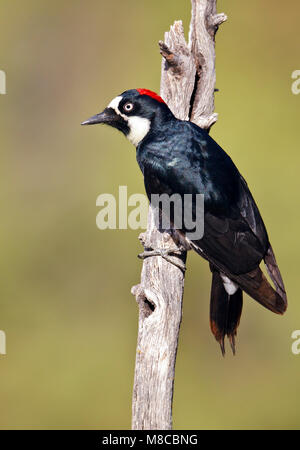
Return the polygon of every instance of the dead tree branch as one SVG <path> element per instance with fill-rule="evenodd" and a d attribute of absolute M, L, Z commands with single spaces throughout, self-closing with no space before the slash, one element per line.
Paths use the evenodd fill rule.
<path fill-rule="evenodd" d="M 132 429 L 137 430 L 172 429 L 172 407 L 176 357 L 181 319 L 184 282 L 184 271 L 159 256 L 144 259 L 140 284 L 132 288 L 132 292 L 136 297 L 139 309 L 139 325 L 133 394 L 132 421 Z M 161 95 L 176 117 L 183 120 L 190 120 L 208 130 L 217 120 L 217 115 L 214 111 L 215 71 L 215 34 L 220 24 L 226 20 L 225 14 L 216 14 L 216 0 L 192 0 L 192 14 L 188 44 L 185 39 L 182 22 L 177 20 L 165 35 L 165 40 L 159 42 L 160 52 L 162 56 Z M 162 248 L 167 249 L 177 247 L 170 232 L 161 232 L 155 227 L 153 210 L 150 205 L 147 231 L 139 237 L 145 249 Z M 175 258 L 181 263 L 186 261 L 186 253 L 178 249 Z"/>

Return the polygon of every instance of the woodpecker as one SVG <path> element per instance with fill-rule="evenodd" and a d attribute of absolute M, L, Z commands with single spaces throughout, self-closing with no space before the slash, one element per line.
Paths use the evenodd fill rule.
<path fill-rule="evenodd" d="M 263 220 L 246 182 L 229 156 L 212 138 L 206 131 L 190 121 L 183 121 L 176 118 L 167 105 L 159 95 L 147 89 L 131 89 L 113 99 L 104 111 L 86 120 L 82 125 L 107 124 L 121 131 L 136 148 L 137 161 L 144 177 L 145 190 L 150 201 L 153 194 L 179 194 L 182 198 L 186 194 L 204 194 L 204 233 L 201 239 L 187 239 L 187 230 L 183 227 L 176 231 L 186 250 L 192 249 L 209 262 L 212 278 L 210 301 L 210 326 L 213 334 L 220 345 L 223 356 L 225 352 L 224 337 L 228 337 L 233 353 L 235 353 L 235 338 L 241 317 L 243 302 L 243 291 L 272 312 L 283 315 L 287 307 L 287 298 L 285 288 Z M 263 261 L 273 285 L 272 286 L 259 267 Z"/>

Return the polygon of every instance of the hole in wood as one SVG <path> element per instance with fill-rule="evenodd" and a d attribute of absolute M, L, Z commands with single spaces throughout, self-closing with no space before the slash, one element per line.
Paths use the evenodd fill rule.
<path fill-rule="evenodd" d="M 149 317 L 155 310 L 155 305 L 150 301 L 146 298 L 143 299 L 143 303 L 144 307 L 143 308 L 145 317 Z"/>
<path fill-rule="evenodd" d="M 195 82 L 194 87 L 191 98 L 190 102 L 189 115 L 190 120 L 191 118 L 193 109 L 196 96 L 196 93 L 200 78 L 200 77 L 197 71 L 195 75 Z"/>

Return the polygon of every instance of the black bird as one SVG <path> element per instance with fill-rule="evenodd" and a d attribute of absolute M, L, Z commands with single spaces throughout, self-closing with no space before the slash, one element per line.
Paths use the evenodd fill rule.
<path fill-rule="evenodd" d="M 287 307 L 287 298 L 283 282 L 268 236 L 263 220 L 246 182 L 230 158 L 205 130 L 190 122 L 177 119 L 162 99 L 154 92 L 144 89 L 134 89 L 126 91 L 114 99 L 103 112 L 88 119 L 82 125 L 105 123 L 120 130 L 136 147 L 137 160 L 144 177 L 145 188 L 150 202 L 152 194 L 178 194 L 183 198 L 185 194 L 204 194 L 204 235 L 199 239 L 185 239 L 186 249 L 192 249 L 209 261 L 212 277 L 210 308 L 210 321 L 211 329 L 224 354 L 224 336 L 228 336 L 233 352 L 235 352 L 235 337 L 242 310 L 243 290 L 263 306 L 275 313 L 283 314 Z M 275 289 L 271 285 L 259 267 L 263 260 Z M 178 232 L 182 236 L 188 236 L 184 224 Z"/>

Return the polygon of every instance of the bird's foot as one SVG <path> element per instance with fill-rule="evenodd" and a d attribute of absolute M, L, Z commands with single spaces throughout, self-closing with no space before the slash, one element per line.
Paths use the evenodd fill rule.
<path fill-rule="evenodd" d="M 149 248 L 142 253 L 138 255 L 139 260 L 140 259 L 145 259 L 149 257 L 157 256 L 161 256 L 163 258 L 168 262 L 174 265 L 184 272 L 186 271 L 186 266 L 184 262 L 180 259 L 180 257 L 183 251 L 187 251 L 183 248 L 185 247 L 178 247 L 166 249 L 162 248 L 158 249 L 149 249 Z"/>

